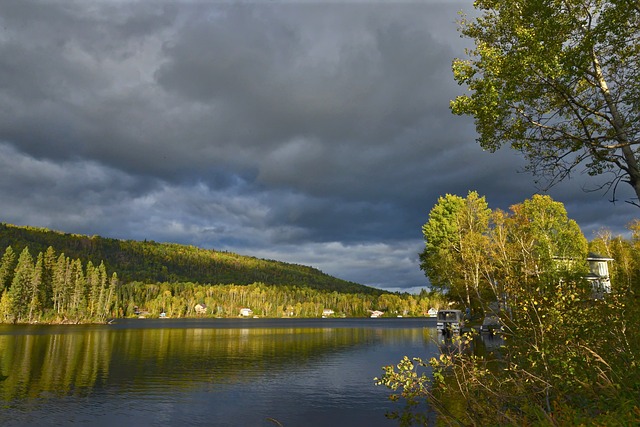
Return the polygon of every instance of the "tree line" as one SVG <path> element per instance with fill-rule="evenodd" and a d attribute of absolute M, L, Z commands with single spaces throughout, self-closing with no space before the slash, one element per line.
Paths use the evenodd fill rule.
<path fill-rule="evenodd" d="M 468 307 L 482 316 L 488 309 L 488 304 L 498 301 L 505 304 L 507 298 L 513 300 L 517 299 L 522 290 L 527 290 L 543 281 L 552 281 L 554 276 L 564 271 L 584 275 L 588 272 L 587 257 L 589 245 L 577 223 L 568 217 L 564 205 L 548 196 L 535 195 L 530 199 L 510 207 L 509 213 L 499 209 L 491 210 L 485 198 L 472 191 L 465 197 L 448 194 L 439 198 L 422 229 L 426 247 L 420 255 L 421 266 L 433 287 L 442 291 L 463 307 Z"/>
<path fill-rule="evenodd" d="M 190 282 L 169 283 L 121 282 L 117 273 L 109 273 L 103 261 L 96 265 L 91 261 L 84 263 L 79 259 L 72 259 L 50 247 L 33 258 L 27 246 L 18 254 L 8 245 L 0 262 L 0 323 L 67 323 L 104 322 L 111 318 L 138 316 L 159 317 L 161 313 L 174 318 L 201 316 L 212 317 L 237 317 L 241 308 L 249 308 L 256 316 L 271 317 L 321 317 L 327 308 L 331 316 L 359 317 L 368 316 L 374 310 L 381 310 L 388 316 L 425 316 L 430 308 L 444 306 L 445 300 L 439 294 L 424 291 L 419 295 L 385 293 L 378 295 L 320 290 L 305 286 L 285 285 L 276 286 L 259 283 L 247 285 L 225 284 L 201 284 Z"/>
<path fill-rule="evenodd" d="M 334 277 L 312 267 L 240 255 L 230 252 L 199 248 L 194 246 L 150 241 L 123 240 L 58 232 L 44 228 L 17 226 L 0 222 L 0 248 L 11 246 L 18 253 L 28 246 L 33 253 L 44 252 L 50 246 L 74 259 L 79 258 L 85 263 L 91 261 L 95 266 L 104 263 L 108 271 L 116 271 L 123 283 L 138 281 L 147 283 L 166 282 L 172 283 L 187 282 L 246 285 L 258 282 L 270 285 L 302 285 L 321 290 L 379 295 L 384 291 Z"/>
<path fill-rule="evenodd" d="M 640 381 L 640 342 L 637 338 L 640 322 L 640 221 L 636 220 L 629 225 L 630 237 L 616 236 L 604 229 L 589 243 L 574 220 L 569 219 L 563 204 L 545 196 L 537 195 L 511 207 L 508 212 L 490 209 L 485 199 L 472 191 L 465 197 L 447 195 L 439 199 L 423 228 L 425 248 L 421 255 L 422 266 L 434 286 L 449 296 L 460 308 L 472 307 L 471 324 L 479 325 L 485 313 L 499 316 L 503 344 L 497 351 L 486 353 L 474 351 L 481 341 L 473 328 L 450 342 L 442 341 L 445 350 L 440 357 L 427 360 L 405 357 L 399 364 L 388 366 L 378 382 L 396 391 L 396 397 L 403 397 L 407 405 L 404 412 L 396 415 L 403 425 L 417 424 L 430 425 L 425 412 L 415 411 L 416 403 L 426 400 L 444 425 L 639 425 L 640 407 L 637 400 Z M 587 263 L 589 249 L 611 259 L 611 292 L 595 293 Z"/>
<path fill-rule="evenodd" d="M 104 262 L 96 266 L 90 261 L 84 264 L 78 259 L 72 259 L 62 254 L 57 255 L 51 246 L 44 252 L 39 252 L 35 260 L 26 246 L 17 257 L 12 247 L 8 245 L 0 262 L 0 322 L 12 323 L 65 322 L 103 321 L 112 316 L 116 301 L 116 293 L 118 278 L 115 272 L 109 278 Z"/>
<path fill-rule="evenodd" d="M 640 324 L 640 221 L 630 223 L 630 238 L 614 237 L 605 229 L 588 243 L 576 223 L 568 218 L 563 205 L 541 195 L 511 207 L 509 212 L 489 209 L 484 199 L 471 192 L 466 198 L 448 195 L 439 200 L 423 229 L 426 244 L 420 263 L 434 286 L 443 290 L 459 303 L 482 315 L 490 309 L 490 302 L 499 301 L 504 344 L 494 355 L 475 354 L 468 349 L 478 341 L 472 334 L 461 336 L 452 349 L 429 361 L 405 357 L 398 365 L 388 366 L 378 383 L 392 388 L 407 404 L 404 412 L 396 414 L 402 425 L 418 424 L 429 425 L 430 417 L 416 409 L 416 404 L 426 399 L 442 425 L 601 425 L 614 426 L 640 425 L 640 340 L 636 339 Z M 516 0 L 510 1 L 476 0 L 472 16 L 461 15 L 458 32 L 474 44 L 452 66 L 454 79 L 467 91 L 450 102 L 452 113 L 474 117 L 478 144 L 492 152 L 507 144 L 524 155 L 529 171 L 548 188 L 580 171 L 598 179 L 594 188 L 608 191 L 615 202 L 620 184 L 631 186 L 634 196 L 625 201 L 640 207 L 640 83 L 640 3 L 636 0 Z M 585 260 L 588 249 L 611 258 L 611 293 L 594 294 Z"/>
<path fill-rule="evenodd" d="M 329 292 L 302 286 L 274 286 L 258 283 L 247 285 L 176 283 L 167 283 L 147 284 L 139 282 L 132 282 L 118 287 L 118 299 L 121 303 L 124 315 L 131 315 L 137 311 L 145 316 L 156 317 L 162 313 L 170 317 L 239 317 L 241 308 L 248 308 L 257 317 L 319 317 L 324 316 L 367 317 L 375 310 L 383 311 L 386 316 L 427 316 L 429 308 L 445 306 L 446 300 L 439 294 L 425 291 L 418 295 L 385 293 L 379 296 L 361 293 Z"/>

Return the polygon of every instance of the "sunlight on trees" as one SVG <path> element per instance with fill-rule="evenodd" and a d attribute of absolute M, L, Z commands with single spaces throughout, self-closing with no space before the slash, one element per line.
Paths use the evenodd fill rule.
<path fill-rule="evenodd" d="M 429 309 L 443 306 L 446 302 L 439 293 L 423 291 L 418 295 L 382 293 L 378 295 L 320 290 L 304 286 L 255 283 L 248 285 L 222 284 L 201 284 L 189 282 L 169 283 L 121 282 L 115 272 L 109 277 L 104 261 L 97 266 L 90 261 L 85 264 L 79 259 L 72 260 L 63 254 L 57 255 L 51 246 L 44 252 L 39 252 L 35 262 L 26 246 L 17 261 L 10 245 L 5 251 L 0 268 L 0 282 L 9 284 L 0 293 L 0 323 L 102 323 L 115 317 L 159 317 L 161 313 L 169 317 L 238 317 L 242 308 L 250 309 L 253 314 L 262 317 L 321 317 L 327 308 L 332 316 L 357 317 L 369 317 L 373 310 L 383 310 L 388 317 L 405 316 L 426 316 Z"/>
<path fill-rule="evenodd" d="M 505 144 L 523 153 L 529 162 L 527 169 L 545 180 L 549 187 L 577 172 L 585 171 L 592 176 L 603 176 L 606 180 L 605 188 L 613 189 L 613 199 L 619 182 L 631 184 L 636 197 L 631 203 L 640 206 L 640 168 L 638 164 L 640 138 L 640 9 L 637 0 L 554 0 L 548 1 L 516 0 L 500 2 L 489 0 L 478 0 L 473 4 L 479 15 L 472 19 L 463 16 L 460 22 L 460 35 L 475 41 L 475 47 L 466 51 L 466 58 L 455 60 L 452 67 L 455 80 L 471 92 L 459 96 L 450 103 L 454 114 L 474 116 L 479 145 L 492 152 Z"/>
<path fill-rule="evenodd" d="M 449 195 L 439 199 L 424 227 L 425 250 L 421 255 L 425 272 L 438 287 L 461 306 L 481 307 L 485 313 L 499 314 L 503 344 L 496 353 L 480 353 L 473 351 L 480 339 L 473 328 L 444 345 L 442 355 L 429 361 L 405 357 L 399 364 L 385 367 L 383 376 L 375 382 L 392 390 L 392 399 L 404 402 L 402 410 L 389 415 L 403 425 L 432 425 L 435 412 L 441 425 L 637 425 L 640 421 L 640 407 L 636 398 L 640 381 L 640 343 L 636 336 L 640 326 L 640 309 L 637 297 L 640 287 L 640 221 L 630 223 L 631 241 L 602 229 L 589 244 L 575 221 L 568 218 L 564 206 L 547 196 L 537 195 L 510 208 L 509 212 L 487 210 L 485 201 L 472 192 L 465 198 Z M 603 297 L 595 294 L 588 279 L 586 261 L 588 250 L 600 252 L 614 259 L 611 272 L 613 291 Z M 474 232 L 481 234 L 484 247 L 477 245 L 478 263 L 468 263 L 460 248 Z M 481 230 L 462 226 L 465 215 L 490 219 Z M 477 290 L 461 282 L 474 279 L 465 269 L 481 272 Z M 482 209 L 469 209 L 482 199 Z M 442 254 L 447 262 L 437 263 Z"/>

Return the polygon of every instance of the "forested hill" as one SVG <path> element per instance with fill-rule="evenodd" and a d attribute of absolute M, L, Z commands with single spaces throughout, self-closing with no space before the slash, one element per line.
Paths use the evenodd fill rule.
<path fill-rule="evenodd" d="M 24 247 L 28 247 L 31 253 L 44 252 L 50 245 L 58 253 L 63 253 L 68 257 L 86 262 L 90 261 L 96 265 L 103 261 L 108 270 L 117 272 L 121 282 L 195 282 L 205 284 L 232 284 L 241 285 L 259 282 L 269 285 L 289 285 L 306 286 L 315 289 L 350 293 L 383 294 L 381 290 L 335 278 L 311 267 L 252 257 L 183 245 L 150 241 L 123 240 L 64 233 L 43 228 L 25 227 L 0 223 L 0 250 L 4 251 L 10 245 L 16 253 L 20 253 Z"/>

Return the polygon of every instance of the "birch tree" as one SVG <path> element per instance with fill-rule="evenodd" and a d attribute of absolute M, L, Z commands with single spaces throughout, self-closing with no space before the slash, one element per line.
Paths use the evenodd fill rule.
<path fill-rule="evenodd" d="M 432 287 L 448 292 L 451 298 L 458 299 L 468 307 L 482 303 L 483 288 L 489 288 L 485 273 L 487 260 L 489 220 L 491 213 L 484 197 L 479 197 L 476 192 L 469 192 L 466 198 L 449 194 L 440 198 L 429 214 L 429 218 L 422 228 L 426 248 L 420 255 L 421 267 L 430 280 Z"/>
<path fill-rule="evenodd" d="M 460 33 L 475 42 L 475 47 L 466 51 L 466 57 L 453 61 L 454 79 L 469 91 L 450 102 L 454 114 L 474 116 L 479 144 L 486 150 L 494 151 L 506 144 L 523 153 L 528 161 L 527 169 L 545 182 L 547 188 L 577 172 L 585 171 L 590 175 L 603 177 L 594 188 L 605 183 L 603 188 L 612 189 L 614 200 L 617 184 L 626 181 L 633 189 L 636 197 L 627 201 L 640 207 L 640 151 L 640 3 L 636 0 L 517 0 L 508 1 L 478 0 L 473 4 L 480 13 L 476 19 L 461 19 Z"/>

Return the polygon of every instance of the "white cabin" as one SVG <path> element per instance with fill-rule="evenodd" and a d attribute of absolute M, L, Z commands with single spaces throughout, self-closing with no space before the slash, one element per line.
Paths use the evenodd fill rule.
<path fill-rule="evenodd" d="M 587 259 L 589 264 L 590 272 L 585 278 L 592 284 L 593 291 L 596 296 L 601 296 L 604 294 L 611 292 L 611 285 L 608 267 L 608 262 L 613 261 L 613 258 L 604 257 L 594 253 L 589 253 Z"/>
<path fill-rule="evenodd" d="M 253 312 L 251 309 L 247 308 L 241 308 L 240 311 L 240 316 L 245 317 L 249 317 L 253 316 Z"/>

